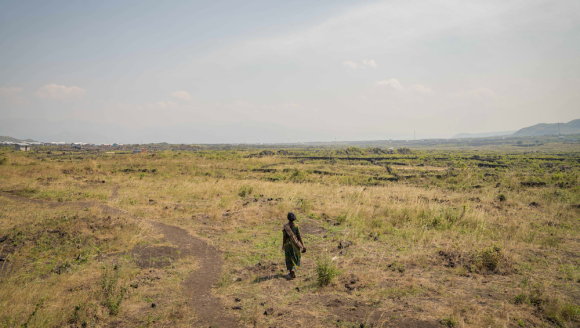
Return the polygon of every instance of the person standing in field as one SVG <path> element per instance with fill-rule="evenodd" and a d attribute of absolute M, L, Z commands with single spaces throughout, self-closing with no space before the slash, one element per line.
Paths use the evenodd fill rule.
<path fill-rule="evenodd" d="M 305 247 L 301 236 L 299 227 L 294 222 L 296 219 L 296 215 L 290 211 L 287 216 L 289 222 L 283 225 L 283 249 L 285 253 L 285 261 L 288 272 L 286 276 L 287 279 L 292 279 L 296 278 L 296 269 L 300 266 L 301 254 L 306 252 L 306 247 Z"/>

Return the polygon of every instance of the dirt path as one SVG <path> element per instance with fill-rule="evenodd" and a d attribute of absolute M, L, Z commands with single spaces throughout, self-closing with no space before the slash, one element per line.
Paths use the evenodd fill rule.
<path fill-rule="evenodd" d="M 223 305 L 220 304 L 219 299 L 212 294 L 212 287 L 217 281 L 220 275 L 223 262 L 221 253 L 222 252 L 200 239 L 190 235 L 187 231 L 181 228 L 154 221 L 147 221 L 164 234 L 165 238 L 177 247 L 183 253 L 191 254 L 199 264 L 200 268 L 190 275 L 184 282 L 184 293 L 190 297 L 198 319 L 197 326 L 202 327 L 222 327 L 227 328 L 234 327 L 238 327 L 236 320 L 228 316 L 224 312 Z"/>
<path fill-rule="evenodd" d="M 226 315 L 223 306 L 212 292 L 212 287 L 220 277 L 223 261 L 221 251 L 201 239 L 189 234 L 185 229 L 155 221 L 146 221 L 158 231 L 162 233 L 167 241 L 176 246 L 182 254 L 192 255 L 199 264 L 199 268 L 183 282 L 184 294 L 190 298 L 198 320 L 195 326 L 202 327 L 213 327 L 228 328 L 239 327 L 236 319 Z M 131 215 L 125 211 L 108 206 L 95 201 L 55 202 L 33 199 L 17 196 L 2 192 L 2 196 L 14 200 L 45 205 L 51 208 L 64 207 L 82 208 L 93 207 L 98 207 L 104 212 L 110 214 L 120 214 Z M 113 193 L 117 194 L 118 188 L 114 188 Z"/>
<path fill-rule="evenodd" d="M 114 200 L 114 199 L 118 198 L 118 194 L 119 186 L 114 186 L 110 197 L 109 198 L 110 200 Z"/>

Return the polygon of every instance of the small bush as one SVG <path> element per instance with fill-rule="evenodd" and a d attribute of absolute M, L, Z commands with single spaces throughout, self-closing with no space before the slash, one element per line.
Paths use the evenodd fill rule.
<path fill-rule="evenodd" d="M 240 187 L 238 194 L 240 197 L 244 198 L 247 196 L 251 195 L 253 192 L 253 187 L 247 185 L 243 185 L 245 186 Z"/>
<path fill-rule="evenodd" d="M 528 302 L 528 297 L 524 294 L 517 294 L 514 298 L 514 304 L 523 304 Z"/>
<path fill-rule="evenodd" d="M 391 271 L 397 271 L 400 273 L 404 273 L 406 270 L 405 265 L 396 261 L 395 260 L 392 264 L 388 265 L 388 269 L 389 267 Z"/>
<path fill-rule="evenodd" d="M 293 181 L 303 181 L 306 177 L 306 173 L 298 169 L 294 169 L 290 175 L 290 177 L 289 179 Z"/>
<path fill-rule="evenodd" d="M 504 194 L 499 194 L 498 196 L 498 200 L 501 202 L 505 201 L 507 200 L 507 196 Z"/>
<path fill-rule="evenodd" d="M 577 305 L 566 303 L 568 304 L 563 304 L 560 309 L 560 313 L 563 319 L 567 321 L 576 321 L 576 322 L 580 320 L 580 306 L 575 306 Z"/>
<path fill-rule="evenodd" d="M 473 257 L 475 265 L 479 272 L 483 272 L 487 271 L 492 272 L 496 272 L 501 264 L 503 257 L 500 247 L 494 245 L 482 250 L 473 253 Z"/>
<path fill-rule="evenodd" d="M 343 213 L 336 217 L 336 221 L 341 224 L 346 223 L 347 219 L 347 213 Z"/>
<path fill-rule="evenodd" d="M 447 316 L 449 317 L 444 317 L 441 322 L 444 326 L 449 327 L 456 327 L 458 323 L 456 319 L 452 316 Z"/>
<path fill-rule="evenodd" d="M 478 250 L 470 251 L 469 253 L 463 252 L 456 247 L 449 249 L 443 249 L 438 252 L 439 256 L 442 257 L 445 262 L 445 266 L 453 268 L 462 266 L 471 272 L 481 273 L 504 274 L 508 274 L 513 271 L 513 266 L 509 258 L 506 257 L 503 253 L 501 247 L 494 245 L 490 246 L 490 247 Z"/>
<path fill-rule="evenodd" d="M 339 271 L 334 265 L 331 260 L 328 256 L 322 256 L 317 259 L 317 264 L 316 268 L 318 285 L 322 287 L 328 285 L 333 279 L 339 275 Z"/>
<path fill-rule="evenodd" d="M 8 162 L 8 158 L 4 157 L 2 158 L 0 158 L 0 165 L 6 165 Z"/>
<path fill-rule="evenodd" d="M 103 299 L 101 304 L 109 309 L 109 315 L 117 315 L 119 312 L 121 303 L 127 291 L 126 287 L 119 286 L 119 271 L 116 265 L 112 268 L 105 266 L 103 268 L 103 273 L 101 279 L 101 290 Z"/>
<path fill-rule="evenodd" d="M 543 307 L 544 314 L 546 315 L 548 319 L 556 324 L 561 327 L 568 327 L 567 323 L 580 323 L 580 307 L 570 303 L 563 303 L 557 300 L 551 300 L 548 305 Z"/>

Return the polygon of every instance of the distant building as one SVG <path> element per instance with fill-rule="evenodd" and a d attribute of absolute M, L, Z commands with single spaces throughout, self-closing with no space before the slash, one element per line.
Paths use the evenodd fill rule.
<path fill-rule="evenodd" d="M 15 151 L 29 151 L 30 149 L 30 145 L 25 143 L 17 143 L 13 146 L 15 146 Z"/>
<path fill-rule="evenodd" d="M 146 154 L 147 152 L 148 151 L 144 148 L 142 149 L 135 149 L 133 150 L 133 154 Z"/>

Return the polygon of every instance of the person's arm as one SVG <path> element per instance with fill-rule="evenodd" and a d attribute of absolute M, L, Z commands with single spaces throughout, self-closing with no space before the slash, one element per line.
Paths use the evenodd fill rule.
<path fill-rule="evenodd" d="M 297 238 L 300 242 L 302 245 L 304 250 L 306 250 L 306 248 L 302 239 L 300 231 L 298 230 Z"/>
<path fill-rule="evenodd" d="M 286 233 L 283 231 L 283 243 L 282 248 L 284 251 L 284 245 L 285 245 L 287 241 L 287 237 L 288 238 Z"/>

